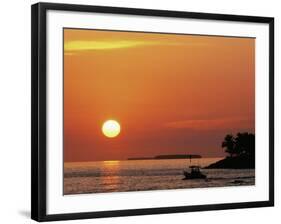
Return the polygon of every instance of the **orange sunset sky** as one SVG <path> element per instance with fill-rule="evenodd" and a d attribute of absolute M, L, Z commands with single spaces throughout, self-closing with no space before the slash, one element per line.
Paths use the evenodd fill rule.
<path fill-rule="evenodd" d="M 255 39 L 249 38 L 166 34 L 72 29 L 64 29 L 64 162 L 104 160 L 118 160 L 130 157 L 149 157 L 162 154 L 177 154 L 192 153 L 208 157 L 225 156 L 221 143 L 226 134 L 246 131 L 254 133 L 255 121 Z M 101 132 L 102 124 L 109 119 L 113 119 L 119 122 L 121 126 L 121 133 L 116 138 L 108 138 Z"/>

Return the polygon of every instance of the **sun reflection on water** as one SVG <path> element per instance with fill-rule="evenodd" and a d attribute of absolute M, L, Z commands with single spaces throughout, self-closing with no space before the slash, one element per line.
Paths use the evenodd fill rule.
<path fill-rule="evenodd" d="M 109 161 L 103 161 L 103 169 L 106 173 L 110 173 L 110 175 L 105 175 L 101 177 L 100 184 L 106 189 L 109 191 L 118 191 L 118 187 L 120 186 L 120 177 L 119 173 L 120 169 L 120 161 L 116 160 L 111 160 Z"/>
<path fill-rule="evenodd" d="M 120 161 L 116 160 L 108 160 L 106 161 L 102 161 L 105 166 L 118 165 L 119 165 Z"/>

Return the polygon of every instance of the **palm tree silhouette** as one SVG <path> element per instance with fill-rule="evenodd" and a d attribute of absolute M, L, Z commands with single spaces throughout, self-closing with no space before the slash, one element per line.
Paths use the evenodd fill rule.
<path fill-rule="evenodd" d="M 232 156 L 233 158 L 233 154 L 235 154 L 235 137 L 234 139 L 233 135 L 229 134 L 225 136 L 224 141 L 223 141 L 221 146 L 223 147 L 221 148 L 225 148 L 225 152 L 229 153 L 231 158 Z"/>
<path fill-rule="evenodd" d="M 239 156 L 243 155 L 245 156 L 254 157 L 255 155 L 255 135 L 251 133 L 246 132 L 242 133 L 238 132 L 235 138 L 232 134 L 230 134 L 226 135 L 223 142 L 221 146 L 225 149 L 225 152 L 230 154 L 230 157 L 233 157 L 233 155 Z"/>

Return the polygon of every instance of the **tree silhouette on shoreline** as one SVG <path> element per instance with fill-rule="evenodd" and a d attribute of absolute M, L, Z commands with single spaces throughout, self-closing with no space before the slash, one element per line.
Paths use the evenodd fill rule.
<path fill-rule="evenodd" d="M 235 137 L 231 134 L 226 135 L 223 142 L 222 143 L 222 148 L 224 148 L 226 153 L 227 153 L 232 157 L 242 156 L 253 157 L 255 156 L 255 135 L 251 133 L 246 132 L 242 133 L 238 132 L 236 136 Z"/>

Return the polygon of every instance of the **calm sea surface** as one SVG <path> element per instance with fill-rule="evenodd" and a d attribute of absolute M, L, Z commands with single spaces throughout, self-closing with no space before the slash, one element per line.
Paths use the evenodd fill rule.
<path fill-rule="evenodd" d="M 185 159 L 151 160 L 139 160 L 117 161 L 108 161 L 69 163 L 64 163 L 64 194 L 92 193 L 109 192 L 141 191 L 146 190 L 178 189 L 183 188 L 192 188 L 215 187 L 229 186 L 250 185 L 255 185 L 255 169 L 202 169 L 202 173 L 208 175 L 206 180 L 199 179 L 195 180 L 183 180 L 183 170 L 187 169 L 189 165 L 200 165 L 202 168 L 222 158 L 203 158 L 201 159 L 192 159 L 191 163 Z"/>

